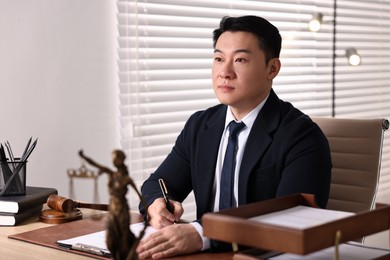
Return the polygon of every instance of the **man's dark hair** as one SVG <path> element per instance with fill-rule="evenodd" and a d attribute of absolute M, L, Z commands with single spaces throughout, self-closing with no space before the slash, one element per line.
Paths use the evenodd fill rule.
<path fill-rule="evenodd" d="M 278 29 L 268 21 L 266 19 L 256 16 L 229 17 L 222 17 L 219 28 L 215 29 L 213 33 L 213 43 L 214 49 L 221 34 L 227 31 L 233 32 L 237 32 L 242 31 L 251 33 L 255 35 L 258 40 L 260 49 L 264 52 L 267 64 L 272 58 L 278 58 L 280 54 L 282 40 Z"/>

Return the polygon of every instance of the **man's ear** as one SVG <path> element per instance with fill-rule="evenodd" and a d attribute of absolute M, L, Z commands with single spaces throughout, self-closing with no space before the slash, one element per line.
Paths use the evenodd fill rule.
<path fill-rule="evenodd" d="M 267 72 L 268 74 L 267 76 L 268 80 L 272 80 L 277 76 L 279 72 L 281 67 L 281 63 L 279 58 L 274 58 L 269 61 L 268 66 Z"/>

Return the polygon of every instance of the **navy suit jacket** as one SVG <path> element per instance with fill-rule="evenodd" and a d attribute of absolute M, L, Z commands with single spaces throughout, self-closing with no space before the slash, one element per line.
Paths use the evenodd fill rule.
<path fill-rule="evenodd" d="M 244 153 L 239 173 L 238 194 L 238 204 L 240 205 L 297 193 L 304 193 L 315 194 L 319 207 L 325 207 L 327 203 L 329 194 L 332 167 L 329 144 L 321 129 L 307 116 L 287 102 L 280 100 L 272 89 L 269 96 L 258 115 L 250 132 Z M 213 189 L 216 163 L 221 137 L 224 130 L 227 106 L 220 104 L 203 111 L 198 111 L 191 116 L 177 139 L 173 149 L 162 163 L 156 170 L 143 184 L 141 190 L 145 200 L 148 206 L 157 198 L 162 197 L 157 179 L 163 178 L 165 182 L 171 198 L 181 203 L 193 189 L 197 208 L 197 217 L 199 221 L 204 213 L 212 211 Z M 141 206 L 141 214 L 146 212 Z"/>

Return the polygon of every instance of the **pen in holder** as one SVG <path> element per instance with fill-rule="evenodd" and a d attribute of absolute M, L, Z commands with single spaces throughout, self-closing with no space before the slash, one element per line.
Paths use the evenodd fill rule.
<path fill-rule="evenodd" d="M 27 161 L 20 161 L 16 160 L 11 162 L 7 161 L 0 161 L 0 196 L 7 196 L 26 195 L 26 167 Z"/>
<path fill-rule="evenodd" d="M 23 154 L 22 154 L 21 158 L 15 158 L 10 144 L 7 140 L 4 145 L 0 143 L 0 196 L 7 196 L 26 195 L 26 166 L 27 160 L 30 155 L 34 149 L 37 143 L 38 138 L 31 144 L 32 136 L 28 141 Z M 6 149 L 8 153 L 8 158 L 5 151 Z"/>

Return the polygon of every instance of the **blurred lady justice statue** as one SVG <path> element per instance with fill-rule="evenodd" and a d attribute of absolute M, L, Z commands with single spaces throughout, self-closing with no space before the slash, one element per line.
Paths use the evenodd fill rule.
<path fill-rule="evenodd" d="M 111 253 L 113 259 L 118 260 L 126 259 L 129 260 L 138 259 L 136 248 L 143 236 L 148 223 L 146 221 L 144 228 L 137 239 L 131 231 L 130 228 L 130 216 L 129 207 L 126 196 L 128 190 L 127 186 L 130 185 L 137 193 L 140 199 L 141 203 L 145 204 L 143 199 L 135 184 L 129 175 L 127 167 L 124 162 L 126 157 L 123 151 L 119 150 L 113 150 L 112 155 L 113 164 L 118 169 L 115 171 L 99 164 L 90 158 L 84 155 L 82 149 L 78 154 L 90 164 L 98 168 L 99 174 L 106 173 L 109 175 L 109 181 L 108 185 L 110 196 L 108 211 L 109 211 L 108 218 L 106 225 L 106 241 L 107 247 Z"/>

